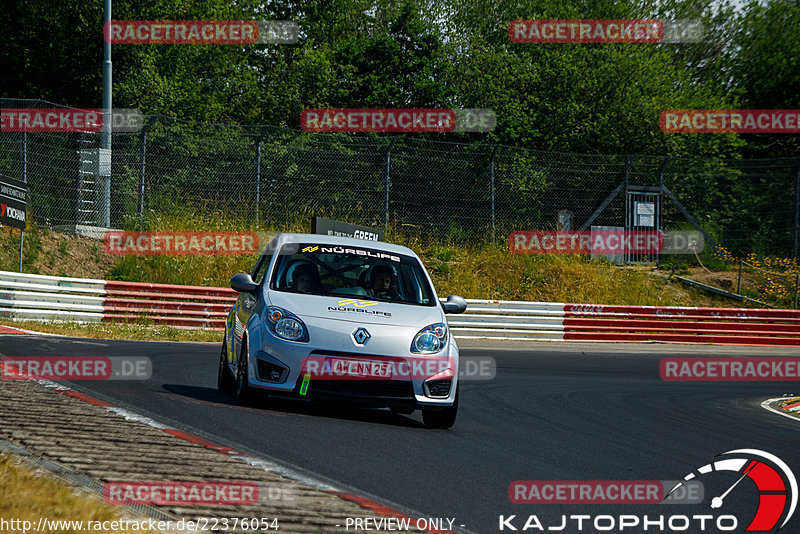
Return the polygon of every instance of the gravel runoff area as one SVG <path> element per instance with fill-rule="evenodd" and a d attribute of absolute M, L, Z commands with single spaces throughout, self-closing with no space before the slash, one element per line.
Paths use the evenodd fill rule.
<path fill-rule="evenodd" d="M 89 401 L 77 393 L 34 381 L 20 380 L 0 380 L 0 439 L 23 448 L 33 456 L 97 482 L 95 488 L 114 481 L 243 481 L 259 484 L 259 501 L 250 505 L 165 505 L 152 507 L 161 518 L 190 519 L 199 517 L 234 518 L 278 518 L 279 532 L 311 534 L 345 532 L 346 518 L 379 518 L 389 515 L 408 517 L 368 499 L 363 499 L 291 473 L 282 468 L 241 455 L 225 447 L 215 448 L 211 443 L 196 443 L 135 419 L 118 409 Z M 251 532 L 255 530 L 237 528 L 228 531 Z M 271 528 L 260 532 L 276 532 Z"/>

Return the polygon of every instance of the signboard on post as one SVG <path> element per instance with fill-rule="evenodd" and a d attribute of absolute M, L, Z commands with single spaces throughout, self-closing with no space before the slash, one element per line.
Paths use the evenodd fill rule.
<path fill-rule="evenodd" d="M 0 224 L 17 228 L 24 231 L 26 224 L 26 208 L 28 192 L 27 183 L 0 175 Z"/>
<path fill-rule="evenodd" d="M 383 230 L 341 222 L 320 217 L 315 217 L 312 221 L 312 233 L 316 234 L 359 239 L 371 241 L 382 241 L 384 235 Z"/>
<path fill-rule="evenodd" d="M 635 212 L 635 226 L 640 227 L 654 227 L 655 225 L 654 219 L 655 215 L 655 202 L 649 202 L 637 201 L 634 203 L 636 207 Z"/>

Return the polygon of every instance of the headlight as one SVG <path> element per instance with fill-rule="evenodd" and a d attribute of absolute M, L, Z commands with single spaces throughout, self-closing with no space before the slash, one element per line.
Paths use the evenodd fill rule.
<path fill-rule="evenodd" d="M 271 332 L 280 338 L 293 341 L 304 342 L 308 342 L 308 332 L 306 327 L 302 321 L 297 316 L 282 308 L 274 306 L 269 306 L 266 313 L 267 323 Z"/>
<path fill-rule="evenodd" d="M 428 326 L 419 331 L 416 335 L 411 345 L 411 353 L 432 354 L 441 351 L 444 347 L 447 341 L 448 331 L 447 325 L 443 323 L 437 323 Z"/>

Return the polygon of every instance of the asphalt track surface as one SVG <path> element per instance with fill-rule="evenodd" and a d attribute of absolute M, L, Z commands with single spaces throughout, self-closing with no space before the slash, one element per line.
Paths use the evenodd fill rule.
<path fill-rule="evenodd" d="M 216 390 L 216 370 L 220 345 L 96 340 L 15 335 L 0 337 L 0 353 L 9 356 L 147 356 L 153 360 L 153 376 L 147 381 L 82 381 L 69 384 L 75 389 L 235 448 L 274 459 L 392 502 L 426 517 L 452 517 L 461 531 L 499 533 L 499 516 L 518 515 L 511 523 L 521 531 L 527 517 L 534 513 L 545 528 L 561 526 L 561 514 L 648 514 L 651 518 L 663 514 L 709 514 L 708 502 L 736 480 L 730 473 L 707 481 L 705 505 L 534 505 L 510 503 L 508 485 L 514 480 L 676 480 L 725 451 L 743 448 L 761 449 L 780 457 L 800 478 L 800 422 L 765 411 L 760 405 L 764 399 L 800 392 L 798 382 L 665 382 L 659 376 L 659 360 L 669 356 L 800 356 L 800 349 L 701 347 L 679 345 L 573 344 L 538 343 L 481 345 L 462 343 L 462 356 L 494 356 L 498 373 L 492 381 L 462 383 L 459 417 L 452 430 L 426 430 L 419 415 L 393 415 L 387 411 L 322 406 L 291 401 L 268 401 L 256 407 L 243 407 Z M 755 486 L 743 484 L 726 498 L 724 509 L 741 515 L 738 531 L 742 531 L 758 507 Z M 800 533 L 800 512 L 783 531 Z M 568 522 L 564 532 L 578 532 L 576 523 Z M 595 532 L 589 522 L 579 532 Z M 694 522 L 688 532 L 700 532 Z M 622 532 L 641 532 L 633 527 Z"/>

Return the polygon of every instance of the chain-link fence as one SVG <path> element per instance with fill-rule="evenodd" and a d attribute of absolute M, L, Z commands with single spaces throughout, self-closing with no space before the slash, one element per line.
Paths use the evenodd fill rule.
<path fill-rule="evenodd" d="M 658 219 L 662 229 L 679 229 L 699 225 L 717 242 L 733 251 L 797 256 L 799 159 L 724 160 L 649 156 L 567 154 L 496 145 L 445 142 L 408 136 L 335 134 L 315 134 L 277 127 L 204 124 L 148 115 L 140 132 L 114 134 L 112 146 L 110 224 L 122 228 L 144 213 L 178 203 L 192 203 L 200 209 L 229 209 L 268 224 L 296 214 L 321 215 L 361 224 L 381 226 L 391 222 L 438 232 L 487 232 L 503 239 L 512 230 L 556 229 L 559 211 L 570 212 L 573 230 L 594 225 L 623 227 L 630 212 L 632 194 L 656 194 L 662 209 Z M 34 133 L 0 132 L 0 174 L 29 182 L 29 212 L 38 223 L 47 225 L 102 224 L 100 186 L 90 170 L 100 141 L 99 133 Z M 48 102 L 0 99 L 2 108 L 58 107 Z"/>

